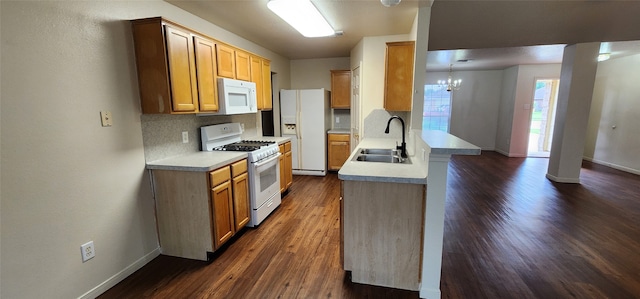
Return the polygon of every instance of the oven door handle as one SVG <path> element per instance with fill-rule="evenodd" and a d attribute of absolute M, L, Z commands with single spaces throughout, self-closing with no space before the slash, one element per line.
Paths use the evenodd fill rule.
<path fill-rule="evenodd" d="M 281 155 L 281 153 L 279 151 L 277 154 L 273 155 L 269 158 L 258 162 L 254 163 L 254 166 L 255 168 L 259 168 L 272 162 L 275 160 L 277 160 Z"/>

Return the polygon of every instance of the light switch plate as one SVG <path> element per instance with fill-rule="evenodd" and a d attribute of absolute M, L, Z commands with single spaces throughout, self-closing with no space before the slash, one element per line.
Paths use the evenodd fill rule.
<path fill-rule="evenodd" d="M 108 127 L 112 126 L 112 115 L 110 111 L 102 111 L 100 112 L 102 125 L 104 127 Z"/>

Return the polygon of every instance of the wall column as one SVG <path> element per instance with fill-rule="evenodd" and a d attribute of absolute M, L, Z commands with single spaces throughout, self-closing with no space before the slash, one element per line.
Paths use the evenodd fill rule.
<path fill-rule="evenodd" d="M 548 171 L 546 177 L 552 181 L 564 183 L 580 183 L 579 178 L 585 143 L 587 127 L 597 67 L 597 57 L 599 50 L 600 42 L 569 45 L 565 47 L 561 70 L 555 124 L 549 161 Z"/>

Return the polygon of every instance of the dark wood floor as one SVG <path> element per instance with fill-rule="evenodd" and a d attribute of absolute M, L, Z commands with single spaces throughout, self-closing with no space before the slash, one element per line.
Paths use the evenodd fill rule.
<path fill-rule="evenodd" d="M 545 178 L 547 159 L 535 158 L 509 158 L 490 152 L 478 156 L 454 157 L 450 165 L 446 211 L 441 289 L 443 298 L 640 298 L 640 177 L 586 162 L 581 175 L 582 184 L 555 184 Z M 99 298 L 418 298 L 419 293 L 350 283 L 339 264 L 339 182 L 335 173 L 324 177 L 295 176 L 292 188 L 280 207 L 258 229 L 247 229 L 210 263 L 160 256 L 105 293 Z"/>

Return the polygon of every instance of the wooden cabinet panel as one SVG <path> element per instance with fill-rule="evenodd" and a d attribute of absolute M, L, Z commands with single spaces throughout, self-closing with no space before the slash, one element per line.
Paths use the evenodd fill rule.
<path fill-rule="evenodd" d="M 415 42 L 411 41 L 405 42 L 391 42 L 387 43 L 385 63 L 384 109 L 391 111 L 411 111 L 412 106 L 413 84 L 414 47 Z"/>
<path fill-rule="evenodd" d="M 262 58 L 255 56 L 250 56 L 251 72 L 251 81 L 256 84 L 256 88 L 257 106 L 259 110 L 263 110 L 264 93 L 264 89 L 262 75 Z"/>
<path fill-rule="evenodd" d="M 232 47 L 222 44 L 216 44 L 217 64 L 217 75 L 221 77 L 231 78 L 234 79 L 235 77 L 235 71 L 236 67 L 235 62 L 235 51 Z"/>
<path fill-rule="evenodd" d="M 216 76 L 217 68 L 216 69 L 215 44 L 213 41 L 199 37 L 194 37 L 196 69 L 198 88 L 199 110 L 201 112 L 214 112 L 218 111 L 218 100 Z"/>
<path fill-rule="evenodd" d="M 261 110 L 272 110 L 272 97 L 271 78 L 270 61 L 266 59 L 262 59 L 262 81 L 263 85 L 262 96 L 263 94 L 262 101 L 262 106 Z M 258 108 L 260 109 L 260 104 L 258 104 Z"/>
<path fill-rule="evenodd" d="M 233 178 L 237 177 L 237 176 L 247 172 L 247 160 L 245 159 L 242 160 L 231 164 L 231 174 Z"/>
<path fill-rule="evenodd" d="M 250 57 L 248 53 L 237 49 L 235 51 L 236 74 L 236 79 L 240 80 L 251 81 L 251 70 Z"/>
<path fill-rule="evenodd" d="M 230 175 L 229 167 L 224 167 L 210 172 L 211 187 L 213 187 L 230 180 L 231 176 Z"/>
<path fill-rule="evenodd" d="M 350 101 L 351 87 L 351 70 L 331 70 L 331 107 L 335 109 L 349 109 L 351 100 Z"/>
<path fill-rule="evenodd" d="M 235 231 L 235 227 L 233 221 L 232 204 L 232 195 L 231 182 L 227 181 L 213 188 L 211 192 L 213 229 L 215 238 L 214 240 L 215 244 L 215 249 L 217 249 L 232 237 Z"/>
<path fill-rule="evenodd" d="M 250 220 L 250 211 L 249 190 L 249 186 L 248 175 L 246 172 L 233 178 L 233 213 L 234 217 L 235 231 L 238 231 L 244 227 Z"/>
<path fill-rule="evenodd" d="M 179 112 L 196 112 L 197 87 L 195 69 L 195 64 L 193 54 L 193 47 L 191 39 L 191 34 L 170 26 L 166 25 L 166 33 L 167 53 L 171 86 L 172 110 Z"/>
<path fill-rule="evenodd" d="M 348 158 L 350 155 L 350 135 L 346 134 L 328 134 L 328 170 L 339 170 Z"/>
<path fill-rule="evenodd" d="M 285 153 L 284 162 L 286 187 L 284 188 L 288 189 L 292 184 L 293 177 L 292 174 L 292 153 L 293 152 L 289 151 Z"/>

